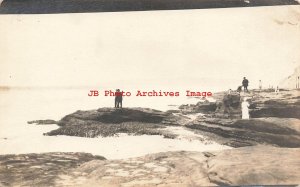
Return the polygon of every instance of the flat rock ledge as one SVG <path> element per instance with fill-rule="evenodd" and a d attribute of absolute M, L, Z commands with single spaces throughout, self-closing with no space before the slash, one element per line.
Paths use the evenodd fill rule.
<path fill-rule="evenodd" d="M 279 148 L 267 146 L 250 146 L 246 147 L 214 152 L 187 152 L 183 151 L 158 153 L 135 158 L 119 160 L 106 160 L 102 157 L 95 157 L 89 154 L 79 153 L 52 153 L 38 154 L 6 155 L 0 156 L 0 179 L 2 186 L 103 186 L 107 187 L 128 186 L 145 186 L 172 187 L 232 185 L 295 185 L 300 184 L 300 148 Z"/>

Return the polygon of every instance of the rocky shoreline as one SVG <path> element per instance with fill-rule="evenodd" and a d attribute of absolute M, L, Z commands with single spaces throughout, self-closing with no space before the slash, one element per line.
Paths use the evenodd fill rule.
<path fill-rule="evenodd" d="M 6 186 L 24 185 L 31 186 L 85 186 L 149 186 L 205 186 L 228 185 L 255 185 L 259 184 L 270 185 L 300 184 L 300 159 L 300 105 L 300 90 L 285 90 L 275 93 L 268 90 L 253 90 L 249 93 L 238 94 L 222 92 L 215 94 L 215 103 L 203 99 L 194 105 L 182 105 L 178 110 L 165 112 L 144 108 L 125 108 L 121 109 L 107 108 L 100 108 L 96 110 L 82 111 L 77 111 L 64 117 L 59 122 L 50 119 L 30 121 L 27 123 L 40 125 L 57 124 L 59 128 L 44 134 L 48 136 L 64 135 L 94 138 L 99 137 L 116 136 L 121 133 L 125 133 L 129 135 L 160 135 L 164 137 L 173 139 L 179 136 L 176 132 L 168 129 L 177 128 L 183 128 L 188 131 L 201 135 L 215 142 L 233 147 L 233 149 L 220 151 L 200 152 L 178 151 L 152 154 L 135 158 L 116 160 L 105 160 L 105 158 L 83 153 L 55 153 L 12 155 L 0 155 L 0 177 L 1 185 Z M 250 104 L 250 120 L 242 120 L 240 104 L 243 97 L 247 97 Z"/>
<path fill-rule="evenodd" d="M 211 102 L 203 100 L 194 105 L 183 105 L 179 107 L 180 110 L 164 112 L 147 108 L 124 108 L 120 109 L 110 108 L 100 108 L 96 110 L 82 111 L 79 110 L 64 117 L 60 121 L 48 120 L 40 120 L 30 121 L 27 123 L 46 124 L 53 123 L 59 125 L 57 129 L 44 134 L 50 136 L 62 135 L 94 138 L 100 136 L 104 137 L 117 135 L 120 133 L 125 133 L 131 135 L 161 135 L 167 138 L 177 138 L 176 134 L 165 130 L 169 126 L 182 127 L 196 133 L 204 135 L 212 140 L 224 145 L 228 145 L 232 147 L 241 147 L 261 144 L 275 146 L 293 148 L 300 147 L 300 131 L 299 127 L 300 121 L 300 90 L 282 91 L 279 93 L 270 92 L 269 90 L 258 91 L 254 90 L 249 93 L 244 93 L 240 94 L 222 92 L 215 94 L 216 102 Z M 241 120 L 241 101 L 243 97 L 249 98 L 251 120 Z M 276 116 L 279 111 L 280 115 Z M 200 113 L 204 115 L 196 115 Z"/>

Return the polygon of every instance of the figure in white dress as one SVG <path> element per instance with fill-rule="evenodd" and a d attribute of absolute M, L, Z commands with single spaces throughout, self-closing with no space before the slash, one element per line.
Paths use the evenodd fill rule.
<path fill-rule="evenodd" d="M 242 107 L 242 119 L 249 119 L 249 111 L 248 106 L 249 108 L 249 103 L 248 103 L 246 98 L 242 99 L 244 100 L 241 105 Z"/>

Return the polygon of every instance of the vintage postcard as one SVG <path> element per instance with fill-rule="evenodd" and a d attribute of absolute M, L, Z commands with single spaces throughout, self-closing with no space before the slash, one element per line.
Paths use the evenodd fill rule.
<path fill-rule="evenodd" d="M 0 186 L 53 186 L 96 187 L 154 186 L 163 187 L 220 186 L 300 186 L 300 2 L 296 0 L 107 0 L 3 0 L 0 6 Z"/>

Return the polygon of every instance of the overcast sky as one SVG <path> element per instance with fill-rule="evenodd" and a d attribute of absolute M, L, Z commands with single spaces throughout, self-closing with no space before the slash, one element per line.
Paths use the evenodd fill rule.
<path fill-rule="evenodd" d="M 119 85 L 131 87 L 149 86 L 168 87 L 176 86 L 209 87 L 236 88 L 244 76 L 248 77 L 252 87 L 258 87 L 258 80 L 262 79 L 263 83 L 276 85 L 280 80 L 292 73 L 295 66 L 300 64 L 300 6 L 282 6 L 278 7 L 243 8 L 223 9 L 165 11 L 131 12 L 119 13 L 60 14 L 56 15 L 0 15 L 0 85 L 17 86 L 100 86 Z"/>

